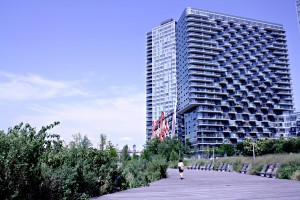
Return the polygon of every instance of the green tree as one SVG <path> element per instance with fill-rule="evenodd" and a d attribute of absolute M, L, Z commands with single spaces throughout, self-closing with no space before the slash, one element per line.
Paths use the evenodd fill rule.
<path fill-rule="evenodd" d="M 274 147 L 274 153 L 284 153 L 283 145 L 284 143 L 284 138 L 280 137 L 282 138 L 280 138 L 274 142 L 273 149 Z"/>
<path fill-rule="evenodd" d="M 173 150 L 172 149 L 170 156 L 170 161 L 178 161 L 179 160 L 179 156 L 178 153 L 177 153 Z"/>
<path fill-rule="evenodd" d="M 126 162 L 127 161 L 131 160 L 131 158 L 129 154 L 129 149 L 128 145 L 126 145 L 122 148 L 121 155 L 121 160 Z"/>
<path fill-rule="evenodd" d="M 138 160 L 139 158 L 139 156 L 135 153 L 133 153 L 132 159 L 134 160 Z"/>
<path fill-rule="evenodd" d="M 244 150 L 245 152 L 244 147 L 244 143 L 242 142 L 238 142 L 236 146 L 236 154 L 239 155 L 244 155 Z"/>
<path fill-rule="evenodd" d="M 296 145 L 296 139 L 294 138 L 289 138 L 285 139 L 282 145 L 282 150 L 287 153 L 295 153 L 297 152 Z"/>
<path fill-rule="evenodd" d="M 106 148 L 109 152 L 109 155 L 115 158 L 118 158 L 118 154 L 116 149 L 112 143 L 110 142 L 112 141 L 108 141 L 106 147 Z"/>
<path fill-rule="evenodd" d="M 235 149 L 234 145 L 230 144 L 221 144 L 219 148 L 217 149 L 217 153 L 219 153 L 223 156 L 231 156 L 235 155 Z"/>
<path fill-rule="evenodd" d="M 209 158 L 210 156 L 211 154 L 212 156 L 212 152 L 211 149 L 209 145 L 207 145 L 204 149 L 203 153 L 202 154 L 205 158 Z"/>
<path fill-rule="evenodd" d="M 256 142 L 255 143 L 252 139 L 248 138 L 243 141 L 244 151 L 244 155 L 249 156 L 253 155 L 253 144 L 254 142 L 254 147 L 255 155 L 258 155 L 260 151 L 259 147 Z"/>
<path fill-rule="evenodd" d="M 27 124 L 21 123 L 13 128 L 9 128 L 7 133 L 0 132 L 0 181 L 1 179 L 0 189 L 1 199 L 39 199 L 43 194 L 40 187 L 45 181 L 42 174 L 43 170 L 44 161 L 47 157 L 48 152 L 50 152 L 55 148 L 61 147 L 63 143 L 59 140 L 59 136 L 55 134 L 49 134 L 48 131 L 60 123 L 56 122 L 46 127 L 42 127 L 37 133 L 36 129 Z"/>
<path fill-rule="evenodd" d="M 259 154 L 262 155 L 271 154 L 275 152 L 275 147 L 274 145 L 276 141 L 277 140 L 266 138 L 262 139 L 261 139 L 257 141 L 257 142 L 259 149 Z"/>
<path fill-rule="evenodd" d="M 154 155 L 158 155 L 158 150 L 159 152 L 158 147 L 160 143 L 161 143 L 157 137 L 150 141 L 147 141 L 145 145 L 144 144 L 144 149 L 141 156 L 143 159 L 147 159 L 148 160 Z"/>
<path fill-rule="evenodd" d="M 189 138 L 186 138 L 184 149 L 184 155 L 189 158 L 193 155 L 194 155 L 195 151 L 194 153 L 194 147 L 190 141 Z"/>
<path fill-rule="evenodd" d="M 296 140 L 295 144 L 295 148 L 298 153 L 300 153 L 300 138 L 299 136 Z"/>
<path fill-rule="evenodd" d="M 104 134 L 100 134 L 100 145 L 99 143 L 100 150 L 104 150 L 106 145 L 107 136 Z"/>
<path fill-rule="evenodd" d="M 81 133 L 77 133 L 76 135 L 73 135 L 73 141 L 70 142 L 70 146 L 72 147 L 87 148 L 91 147 L 92 145 L 91 141 L 88 139 L 87 135 L 85 135 L 82 137 Z"/>

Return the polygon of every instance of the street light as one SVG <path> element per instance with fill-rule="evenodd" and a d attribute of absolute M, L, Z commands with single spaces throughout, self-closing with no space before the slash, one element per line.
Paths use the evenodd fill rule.
<path fill-rule="evenodd" d="M 254 144 L 255 146 L 254 140 L 252 140 L 252 144 L 253 148 L 252 147 L 253 155 L 253 162 L 255 162 L 255 153 Z"/>

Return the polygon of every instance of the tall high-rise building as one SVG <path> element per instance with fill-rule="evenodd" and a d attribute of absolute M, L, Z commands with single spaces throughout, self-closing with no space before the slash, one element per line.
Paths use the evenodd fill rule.
<path fill-rule="evenodd" d="M 146 122 L 147 140 L 151 139 L 152 131 L 152 121 L 157 121 L 163 112 L 167 113 L 173 110 L 175 106 L 177 95 L 176 72 L 176 39 L 175 30 L 176 22 L 172 19 L 164 21 L 159 26 L 152 29 L 152 31 L 147 33 L 147 66 L 146 101 L 147 117 Z"/>
<path fill-rule="evenodd" d="M 151 134 L 152 130 L 151 131 L 152 123 L 152 32 L 148 32 L 146 38 L 147 36 L 147 40 L 146 57 L 147 58 L 146 65 L 146 136 L 147 138 L 145 139 L 149 140 L 151 138 Z"/>
<path fill-rule="evenodd" d="M 276 116 L 293 111 L 293 104 L 290 71 L 289 67 L 285 32 L 282 25 L 223 14 L 196 9 L 186 8 L 177 24 L 177 51 L 178 105 L 179 113 L 183 113 L 185 135 L 190 139 L 199 153 L 206 150 L 207 146 L 218 146 L 223 143 L 229 142 L 234 144 L 248 138 L 276 137 L 276 130 L 274 126 Z"/>
<path fill-rule="evenodd" d="M 293 112 L 294 108 L 292 95 L 291 80 L 285 31 L 282 25 L 278 24 L 191 8 L 186 8 L 176 24 L 176 46 L 177 90 L 177 111 L 181 116 L 178 131 L 183 140 L 188 137 L 199 154 L 213 146 L 217 147 L 225 142 L 235 144 L 243 141 L 246 137 L 255 139 L 269 137 L 277 137 L 282 136 L 277 126 L 276 121 L 280 115 L 288 115 Z M 153 78 L 156 74 L 152 71 L 152 86 L 156 85 L 157 80 Z M 157 106 L 158 101 L 153 101 L 152 107 Z M 152 30 L 152 50 L 154 43 Z"/>
<path fill-rule="evenodd" d="M 299 31 L 300 29 L 300 0 L 297 0 L 296 2 L 296 6 L 298 19 Z"/>

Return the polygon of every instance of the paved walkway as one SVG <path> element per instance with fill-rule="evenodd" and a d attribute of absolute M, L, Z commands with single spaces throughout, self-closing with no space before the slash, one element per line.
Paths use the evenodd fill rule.
<path fill-rule="evenodd" d="M 203 199 L 207 200 L 211 199 L 234 200 L 255 200 L 259 199 L 268 200 L 300 200 L 300 181 L 283 180 L 247 175 L 236 173 L 211 171 L 189 170 L 185 170 L 183 180 L 179 180 L 179 175 L 177 170 L 171 169 L 168 172 L 168 178 L 157 181 L 153 183 L 148 187 L 144 187 L 132 189 L 112 194 L 102 196 L 94 199 L 101 200 L 155 200 L 174 200 L 181 199 L 190 200 Z"/>

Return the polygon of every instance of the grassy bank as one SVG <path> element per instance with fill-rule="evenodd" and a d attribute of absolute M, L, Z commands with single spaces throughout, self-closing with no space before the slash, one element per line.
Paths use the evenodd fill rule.
<path fill-rule="evenodd" d="M 255 175 L 259 173 L 265 164 L 276 163 L 281 163 L 281 166 L 278 173 L 277 174 L 277 178 L 284 179 L 300 180 L 300 154 L 298 153 L 296 154 L 273 154 L 261 156 L 255 158 L 255 162 L 253 164 L 253 158 L 251 157 L 227 157 L 216 159 L 215 162 L 216 164 L 214 168 L 216 169 L 219 165 L 221 163 L 233 163 L 234 171 L 238 172 L 243 166 L 244 163 L 252 163 L 252 166 L 249 172 L 249 174 Z M 191 159 L 185 161 L 186 166 L 188 166 L 195 163 L 202 165 L 205 163 L 211 163 L 212 161 L 211 160 L 203 159 Z M 172 164 L 168 165 L 171 167 L 175 167 L 176 169 L 176 165 L 172 163 Z"/>

